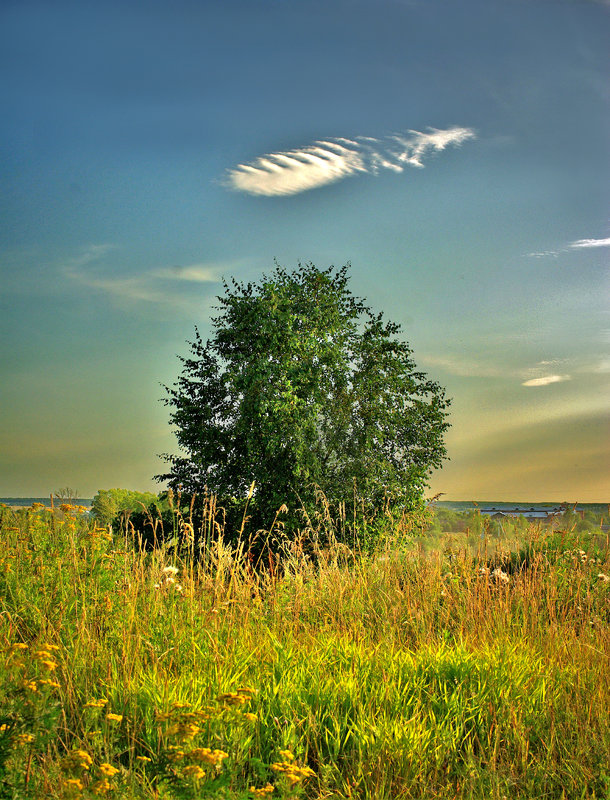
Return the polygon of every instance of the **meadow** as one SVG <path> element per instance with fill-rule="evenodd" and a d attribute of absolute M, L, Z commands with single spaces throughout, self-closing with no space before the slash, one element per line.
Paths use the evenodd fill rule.
<path fill-rule="evenodd" d="M 327 537 L 323 547 L 309 531 L 307 539 L 277 543 L 283 556 L 256 569 L 239 544 L 229 545 L 211 502 L 204 517 L 203 550 L 195 552 L 196 533 L 187 519 L 176 520 L 181 546 L 139 550 L 128 528 L 101 526 L 76 506 L 0 511 L 0 798 L 283 798 L 390 799 L 399 798 L 610 798 L 610 551 L 607 533 L 567 518 L 554 527 L 520 524 L 501 534 L 476 515 L 460 532 L 406 517 L 389 525 L 375 546 L 362 553 Z"/>

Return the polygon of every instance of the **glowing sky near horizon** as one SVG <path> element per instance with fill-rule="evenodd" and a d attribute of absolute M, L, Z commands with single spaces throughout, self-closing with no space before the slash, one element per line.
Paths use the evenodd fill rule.
<path fill-rule="evenodd" d="M 608 259 L 610 253 L 607 46 L 610 5 L 592 0 L 464 0 L 392 0 L 280 1 L 110 0 L 102 4 L 60 0 L 51 4 L 23 0 L 0 5 L 0 333 L 0 496 L 41 496 L 68 485 L 87 498 L 100 488 L 158 489 L 151 477 L 164 468 L 156 454 L 176 451 L 160 384 L 172 384 L 196 324 L 205 337 L 223 276 L 255 281 L 277 261 L 288 268 L 307 260 L 321 267 L 351 263 L 351 290 L 401 325 L 419 366 L 446 387 L 453 400 L 446 467 L 434 474 L 430 491 L 453 499 L 610 501 L 609 407 L 610 343 Z"/>

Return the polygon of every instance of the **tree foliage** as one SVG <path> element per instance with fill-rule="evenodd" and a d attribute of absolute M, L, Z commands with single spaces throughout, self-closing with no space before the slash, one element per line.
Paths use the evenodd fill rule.
<path fill-rule="evenodd" d="M 140 511 L 157 500 L 156 494 L 148 492 L 141 492 L 116 488 L 118 489 L 98 490 L 92 502 L 91 512 L 97 521 L 102 524 L 108 524 L 114 521 L 118 514 L 122 512 L 129 514 Z"/>
<path fill-rule="evenodd" d="M 299 265 L 292 273 L 278 266 L 258 283 L 225 282 L 211 338 L 204 342 L 196 328 L 189 358 L 181 358 L 182 372 L 165 398 L 183 455 L 164 455 L 170 471 L 156 477 L 187 493 L 208 491 L 228 500 L 243 499 L 255 480 L 254 506 L 259 525 L 269 524 L 278 508 L 285 503 L 291 512 L 311 509 L 320 489 L 331 504 L 352 504 L 355 498 L 367 508 L 379 509 L 389 502 L 396 508 L 411 508 L 421 502 L 431 471 L 440 466 L 446 455 L 443 439 L 449 402 L 440 386 L 416 369 L 410 346 L 399 338 L 400 326 L 375 313 L 349 290 L 349 266 L 320 270 L 311 264 Z"/>

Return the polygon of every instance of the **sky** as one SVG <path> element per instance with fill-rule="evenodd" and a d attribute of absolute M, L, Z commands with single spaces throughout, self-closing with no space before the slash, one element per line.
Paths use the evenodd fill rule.
<path fill-rule="evenodd" d="M 176 380 L 196 324 L 205 338 L 224 277 L 256 281 L 278 262 L 288 269 L 307 261 L 321 268 L 351 264 L 350 291 L 400 325 L 418 364 L 454 398 L 446 442 L 450 461 L 431 478 L 430 493 L 457 500 L 609 502 L 610 284 L 608 43 L 610 3 L 591 0 L 186 0 L 38 0 L 0 0 L 0 496 L 44 496 L 67 485 L 86 498 L 103 488 L 162 489 L 152 478 L 165 467 L 157 454 L 177 451 L 162 388 Z"/>

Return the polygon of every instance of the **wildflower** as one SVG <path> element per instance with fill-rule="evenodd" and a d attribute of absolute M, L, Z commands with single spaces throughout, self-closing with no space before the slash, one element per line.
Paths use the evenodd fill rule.
<path fill-rule="evenodd" d="M 174 575 L 178 574 L 179 570 L 177 567 L 173 566 L 166 566 L 162 571 L 164 574 L 169 575 Z"/>
<path fill-rule="evenodd" d="M 19 734 L 15 737 L 14 741 L 17 746 L 21 746 L 32 743 L 34 740 L 34 735 L 27 733 L 22 733 L 24 734 Z"/>
<path fill-rule="evenodd" d="M 245 697 L 244 695 L 237 692 L 229 692 L 220 695 L 217 697 L 217 701 L 226 705 L 231 706 L 241 705 L 246 703 L 249 698 Z"/>
<path fill-rule="evenodd" d="M 81 749 L 77 749 L 72 751 L 63 761 L 64 767 L 67 769 L 81 768 L 88 771 L 93 762 L 93 760 L 89 753 Z"/>
<path fill-rule="evenodd" d="M 90 789 L 95 795 L 106 794 L 112 787 L 110 783 L 106 778 L 103 778 L 90 785 Z"/>
<path fill-rule="evenodd" d="M 136 760 L 141 762 L 143 763 L 147 763 L 151 762 L 151 758 L 144 756 L 138 756 L 137 755 Z"/>
<path fill-rule="evenodd" d="M 181 748 L 177 746 L 171 746 L 167 748 L 169 752 L 168 755 L 168 759 L 173 762 L 174 761 L 178 761 L 185 757 L 185 753 Z"/>
<path fill-rule="evenodd" d="M 266 786 L 258 789 L 252 786 L 248 789 L 256 800 L 263 800 L 274 792 L 274 787 L 269 782 Z"/>
<path fill-rule="evenodd" d="M 111 777 L 119 773 L 119 769 L 116 768 L 110 764 L 106 762 L 101 762 L 99 769 L 102 774 L 108 777 Z"/>
<path fill-rule="evenodd" d="M 492 572 L 492 576 L 498 583 L 508 584 L 510 580 L 509 575 L 499 568 L 497 568 Z"/>
<path fill-rule="evenodd" d="M 69 789 L 73 789 L 82 790 L 84 785 L 80 779 L 69 778 L 64 780 L 64 786 Z"/>
<path fill-rule="evenodd" d="M 610 576 L 600 572 L 597 576 L 598 579 L 605 583 L 610 582 Z"/>
<path fill-rule="evenodd" d="M 98 699 L 94 699 L 87 702 L 84 707 L 87 708 L 101 708 L 105 706 L 109 701 L 105 698 L 100 698 Z"/>
<path fill-rule="evenodd" d="M 3 733 L 7 731 L 9 727 L 7 724 L 3 724 L 1 725 L 0 726 L 0 733 Z"/>
<path fill-rule="evenodd" d="M 54 671 L 57 667 L 58 666 L 56 662 L 49 659 L 46 659 L 41 661 L 41 663 L 44 667 L 50 671 Z"/>
<path fill-rule="evenodd" d="M 302 780 L 316 774 L 308 767 L 300 767 L 291 760 L 287 759 L 283 762 L 275 763 L 270 766 L 272 770 L 283 775 L 287 780 L 291 787 Z M 288 751 L 280 751 L 281 754 L 293 755 Z"/>
<path fill-rule="evenodd" d="M 13 651 L 22 650 L 20 651 L 27 650 L 29 646 L 27 644 L 20 642 L 18 642 L 11 645 L 11 650 Z"/>
<path fill-rule="evenodd" d="M 36 681 L 34 680 L 28 680 L 24 681 L 23 687 L 28 690 L 33 692 L 37 692 L 38 690 L 38 686 Z"/>
<path fill-rule="evenodd" d="M 247 720 L 251 722 L 256 722 L 258 718 L 257 719 L 257 715 L 249 712 L 244 712 L 243 717 Z"/>
<path fill-rule="evenodd" d="M 50 688 L 60 688 L 60 684 L 55 681 L 48 679 L 39 679 L 38 682 L 39 685 L 47 686 Z"/>
<path fill-rule="evenodd" d="M 165 733 L 169 736 L 174 736 L 180 740 L 189 740 L 194 738 L 200 731 L 200 727 L 192 723 L 177 723 L 169 727 Z"/>
<path fill-rule="evenodd" d="M 188 755 L 195 760 L 208 764 L 215 767 L 219 767 L 224 759 L 228 758 L 228 754 L 221 750 L 202 747 L 203 748 L 197 748 L 191 751 Z"/>
<path fill-rule="evenodd" d="M 110 721 L 115 721 L 119 723 L 123 720 L 123 715 L 108 712 L 106 716 L 106 719 Z"/>
<path fill-rule="evenodd" d="M 196 765 L 191 765 L 183 768 L 183 775 L 185 775 L 194 778 L 195 780 L 199 780 L 205 776 L 205 771 L 200 767 Z"/>

